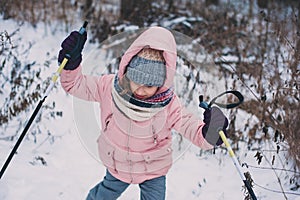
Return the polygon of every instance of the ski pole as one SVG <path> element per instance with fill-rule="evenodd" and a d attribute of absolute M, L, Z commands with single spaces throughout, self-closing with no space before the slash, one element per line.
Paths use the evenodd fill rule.
<path fill-rule="evenodd" d="M 44 95 L 43 96 L 40 100 L 37 106 L 26 124 L 21 134 L 13 148 L 5 162 L 0 172 L 0 180 L 8 166 L 21 143 L 25 136 L 33 121 L 37 115 L 45 100 L 54 86 L 63 69 L 67 63 L 70 58 L 70 55 L 66 54 L 62 62 L 57 70 L 52 77 L 52 80 L 46 90 Z M 80 27 L 79 33 L 83 35 L 86 30 L 86 28 L 88 23 L 86 20 L 81 28 Z"/>
<path fill-rule="evenodd" d="M 252 199 L 253 200 L 257 200 L 256 196 L 252 188 L 250 183 L 249 182 L 246 178 L 236 157 L 234 152 L 231 147 L 231 146 L 228 141 L 223 131 L 221 130 L 220 129 L 219 134 L 226 147 L 233 162 L 240 176 Z"/>
<path fill-rule="evenodd" d="M 208 109 L 213 105 L 211 104 L 215 104 L 218 106 L 223 108 L 230 109 L 236 107 L 243 102 L 244 98 L 242 94 L 240 92 L 236 91 L 227 91 L 223 93 L 222 93 L 214 98 L 213 98 L 209 104 L 207 102 L 203 101 L 203 95 L 200 95 L 199 98 L 200 103 L 199 105 L 201 108 Z M 253 190 L 252 189 L 251 185 L 247 179 L 246 178 L 236 157 L 226 137 L 224 132 L 221 130 L 220 129 L 219 134 L 220 136 L 225 145 L 234 164 L 242 180 L 252 199 L 253 200 L 257 200 L 257 199 Z M 229 93 L 234 95 L 238 98 L 238 102 L 227 104 L 216 103 L 217 98 Z"/>

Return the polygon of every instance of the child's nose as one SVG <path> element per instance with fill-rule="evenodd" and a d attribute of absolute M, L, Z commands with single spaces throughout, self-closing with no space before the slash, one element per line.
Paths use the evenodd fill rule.
<path fill-rule="evenodd" d="M 136 91 L 136 94 L 140 95 L 144 95 L 145 93 L 145 91 L 143 87 L 141 86 L 142 87 L 138 87 Z"/>

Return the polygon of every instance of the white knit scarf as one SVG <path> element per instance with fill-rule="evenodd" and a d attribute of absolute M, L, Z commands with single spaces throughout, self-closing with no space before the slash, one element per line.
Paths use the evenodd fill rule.
<path fill-rule="evenodd" d="M 136 121 L 144 121 L 150 119 L 156 114 L 164 108 L 165 107 L 151 107 L 149 108 L 145 107 L 141 107 L 133 104 L 127 101 L 123 98 L 120 95 L 116 90 L 113 84 L 112 91 L 112 97 L 115 104 L 119 110 L 129 118 Z"/>

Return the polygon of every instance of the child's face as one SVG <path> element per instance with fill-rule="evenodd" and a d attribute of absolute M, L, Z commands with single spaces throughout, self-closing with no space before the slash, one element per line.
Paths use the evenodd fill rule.
<path fill-rule="evenodd" d="M 152 96 L 157 92 L 158 88 L 157 86 L 149 86 L 138 84 L 132 81 L 130 81 L 130 87 L 131 91 L 133 94 L 135 98 L 139 99 L 144 100 Z"/>

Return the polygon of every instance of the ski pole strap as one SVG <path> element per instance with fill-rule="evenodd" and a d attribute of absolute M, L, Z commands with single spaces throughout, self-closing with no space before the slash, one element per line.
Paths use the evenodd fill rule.
<path fill-rule="evenodd" d="M 222 108 L 231 109 L 236 107 L 242 103 L 243 103 L 244 98 L 242 94 L 238 91 L 230 90 L 232 91 L 226 91 L 220 94 L 212 99 L 208 105 L 208 103 L 203 101 L 203 95 L 200 95 L 199 98 L 200 102 L 199 106 L 205 109 L 209 109 L 212 105 L 213 104 L 214 104 Z M 222 96 L 227 94 L 232 94 L 238 98 L 238 101 L 233 103 L 225 104 L 220 103 L 216 102 L 217 99 Z"/>
<path fill-rule="evenodd" d="M 243 95 L 240 92 L 236 91 L 226 91 L 224 92 L 212 99 L 208 106 L 210 107 L 213 105 L 211 104 L 216 104 L 218 106 L 222 108 L 230 109 L 236 107 L 242 103 L 244 99 Z M 229 93 L 234 95 L 238 98 L 238 102 L 228 104 L 224 104 L 218 103 L 216 102 L 217 98 L 218 98 L 226 94 L 230 94 Z"/>

